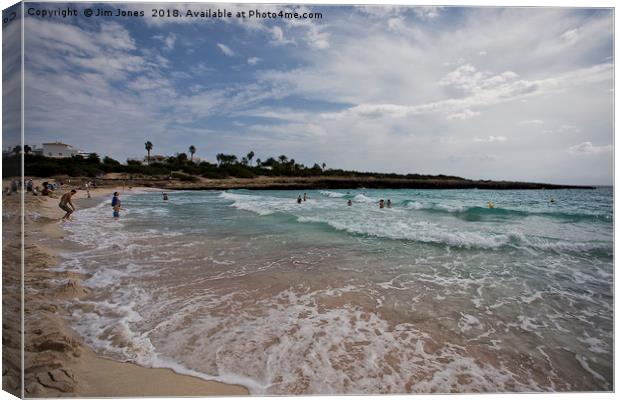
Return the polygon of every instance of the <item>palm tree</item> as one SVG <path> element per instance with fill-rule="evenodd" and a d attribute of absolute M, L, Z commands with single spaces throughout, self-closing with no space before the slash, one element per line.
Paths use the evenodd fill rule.
<path fill-rule="evenodd" d="M 288 158 L 288 157 L 284 155 L 280 155 L 278 158 L 282 164 L 286 163 L 286 162 Z"/>
<path fill-rule="evenodd" d="M 324 161 L 322 164 L 322 168 L 324 171 L 326 167 L 326 163 Z"/>
<path fill-rule="evenodd" d="M 145 148 L 147 152 L 147 164 L 150 164 L 150 153 L 153 148 L 153 144 L 149 141 L 148 140 L 145 144 Z"/>
<path fill-rule="evenodd" d="M 247 154 L 247 158 L 251 166 L 251 162 L 255 154 L 253 151 L 251 151 Z"/>
<path fill-rule="evenodd" d="M 190 161 L 194 162 L 193 161 L 193 155 L 194 155 L 196 151 L 196 147 L 194 145 L 190 145 L 189 148 L 190 157 Z"/>
<path fill-rule="evenodd" d="M 256 159 L 256 164 L 257 166 L 261 166 L 261 159 L 259 158 Z"/>

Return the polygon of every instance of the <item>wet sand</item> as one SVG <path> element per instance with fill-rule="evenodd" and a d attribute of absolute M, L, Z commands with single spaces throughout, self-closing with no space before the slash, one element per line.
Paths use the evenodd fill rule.
<path fill-rule="evenodd" d="M 59 263 L 58 253 L 71 244 L 63 240 L 64 232 L 59 221 L 63 213 L 58 207 L 58 198 L 37 196 L 27 193 L 25 197 L 25 368 L 25 397 L 38 397 L 177 396 L 225 396 L 248 395 L 248 390 L 243 387 L 181 375 L 169 369 L 159 368 L 148 368 L 98 357 L 70 327 L 66 321 L 67 311 L 62 304 L 70 299 L 87 297 L 90 291 L 80 283 L 87 276 L 70 272 L 53 270 Z M 4 307 L 3 342 L 3 389 L 20 396 L 20 346 L 19 318 L 20 300 L 19 293 L 20 271 L 20 194 L 3 197 L 3 303 Z M 86 198 L 86 193 L 82 190 L 74 197 L 77 208 L 91 207 L 108 198 L 115 190 L 122 191 L 122 188 L 109 187 L 91 190 L 91 199 Z M 64 194 L 70 187 L 59 191 Z"/>

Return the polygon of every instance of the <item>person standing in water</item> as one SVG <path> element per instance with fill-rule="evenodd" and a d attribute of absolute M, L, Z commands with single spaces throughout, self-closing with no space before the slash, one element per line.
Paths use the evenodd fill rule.
<path fill-rule="evenodd" d="M 168 201 L 168 194 L 166 192 L 162 192 L 163 199 L 164 201 Z"/>
<path fill-rule="evenodd" d="M 379 208 L 382 209 L 384 208 L 384 199 L 380 199 L 379 204 Z"/>
<path fill-rule="evenodd" d="M 350 198 L 347 202 L 348 207 L 349 206 L 352 206 L 352 201 Z"/>
<path fill-rule="evenodd" d="M 64 194 L 60 199 L 59 206 L 62 210 L 66 212 L 62 219 L 64 221 L 69 221 L 72 213 L 76 211 L 76 207 L 72 202 L 72 196 L 76 194 L 76 190 L 74 189 L 69 192 Z"/>
<path fill-rule="evenodd" d="M 303 198 L 304 203 L 307 199 L 308 198 L 307 193 L 304 193 Z"/>
<path fill-rule="evenodd" d="M 387 208 L 391 208 L 392 203 L 390 198 L 389 200 L 388 198 L 387 203 Z"/>
<path fill-rule="evenodd" d="M 297 199 L 297 203 L 300 204 L 302 204 L 302 198 L 300 194 Z"/>
<path fill-rule="evenodd" d="M 119 192 L 114 192 L 114 194 L 111 205 L 113 209 L 113 216 L 114 218 L 118 218 L 120 217 L 121 203 L 119 196 L 120 196 Z"/>

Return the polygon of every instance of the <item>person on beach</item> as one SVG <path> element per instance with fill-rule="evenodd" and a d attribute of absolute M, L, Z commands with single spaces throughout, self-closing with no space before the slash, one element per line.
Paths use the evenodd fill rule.
<path fill-rule="evenodd" d="M 300 194 L 297 199 L 297 203 L 300 204 L 302 204 L 302 198 Z"/>
<path fill-rule="evenodd" d="M 114 218 L 118 218 L 120 217 L 121 203 L 119 196 L 120 196 L 119 192 L 114 192 L 113 198 L 111 203 L 113 210 L 113 216 Z"/>
<path fill-rule="evenodd" d="M 385 207 L 384 203 L 384 199 L 380 199 L 379 204 L 379 208 L 382 209 Z"/>
<path fill-rule="evenodd" d="M 67 221 L 71 220 L 71 214 L 76 211 L 76 207 L 72 202 L 72 196 L 76 194 L 76 190 L 74 189 L 69 192 L 64 194 L 61 198 L 59 203 L 59 207 L 66 212 L 66 213 L 62 219 L 63 221 Z"/>
<path fill-rule="evenodd" d="M 387 208 L 391 208 L 392 203 L 390 198 L 389 200 L 388 198 L 387 203 Z"/>
<path fill-rule="evenodd" d="M 347 202 L 348 207 L 349 206 L 352 206 L 352 201 L 350 198 Z"/>
<path fill-rule="evenodd" d="M 162 192 L 163 199 L 164 201 L 168 201 L 168 194 L 166 192 Z"/>
<path fill-rule="evenodd" d="M 304 193 L 303 198 L 304 203 L 307 199 L 308 198 L 307 193 Z"/>

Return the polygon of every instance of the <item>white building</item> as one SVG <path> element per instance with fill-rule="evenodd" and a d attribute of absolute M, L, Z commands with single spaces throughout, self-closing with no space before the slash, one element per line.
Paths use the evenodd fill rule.
<path fill-rule="evenodd" d="M 43 150 L 42 154 L 47 157 L 58 158 L 65 158 L 72 157 L 78 154 L 79 150 L 74 148 L 70 145 L 65 144 L 60 142 L 55 142 L 51 143 L 43 143 Z"/>

